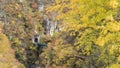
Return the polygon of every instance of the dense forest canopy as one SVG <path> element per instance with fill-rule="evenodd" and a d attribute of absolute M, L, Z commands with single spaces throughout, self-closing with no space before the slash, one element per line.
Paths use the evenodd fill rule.
<path fill-rule="evenodd" d="M 34 68 L 38 67 L 45 68 L 94 68 L 120 68 L 120 15 L 120 1 L 118 0 L 0 0 L 0 32 L 6 36 L 7 36 L 8 40 L 10 43 L 11 47 L 15 52 L 14 54 L 16 58 L 20 63 L 24 65 L 25 68 Z M 2 36 L 0 36 L 0 38 L 2 38 Z M 1 39 L 0 40 L 1 43 Z"/>

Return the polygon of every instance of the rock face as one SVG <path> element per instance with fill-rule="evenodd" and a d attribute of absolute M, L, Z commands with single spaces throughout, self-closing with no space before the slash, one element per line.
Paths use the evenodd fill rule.
<path fill-rule="evenodd" d="M 24 68 L 23 65 L 22 65 L 19 63 L 18 62 L 15 58 L 14 53 L 15 52 L 11 49 L 10 44 L 7 38 L 4 34 L 0 33 L 0 68 Z"/>

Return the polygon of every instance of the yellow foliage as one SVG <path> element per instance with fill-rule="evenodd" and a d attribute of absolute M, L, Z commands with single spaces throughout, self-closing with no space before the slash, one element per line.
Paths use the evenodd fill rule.
<path fill-rule="evenodd" d="M 116 50 L 116 45 L 111 45 L 111 49 L 110 47 L 109 52 L 112 56 L 114 53 L 115 48 Z"/>
<path fill-rule="evenodd" d="M 116 22 L 110 22 L 108 23 L 106 28 L 110 31 L 115 32 L 120 30 L 120 23 Z"/>
<path fill-rule="evenodd" d="M 7 38 L 4 34 L 0 34 L 0 68 L 20 68 L 21 64 L 20 64 L 17 62 L 16 61 L 14 54 L 15 53 L 11 53 L 12 48 L 11 50 L 10 45 L 8 38 L 7 40 Z M 24 68 L 24 67 L 23 66 L 23 68 Z M 19 65 L 20 65 L 20 66 L 19 66 Z"/>
<path fill-rule="evenodd" d="M 120 56 L 119 54 L 118 60 L 120 63 Z"/>
<path fill-rule="evenodd" d="M 0 20 L 0 33 L 2 33 L 3 28 L 3 24 Z"/>
<path fill-rule="evenodd" d="M 106 17 L 106 20 L 110 21 L 114 21 L 114 19 L 112 15 L 110 15 Z"/>
<path fill-rule="evenodd" d="M 110 2 L 108 4 L 109 7 L 114 9 L 115 8 L 119 7 L 118 6 L 118 2 L 115 0 L 110 0 Z"/>
<path fill-rule="evenodd" d="M 96 44 L 100 46 L 104 46 L 105 42 L 104 38 L 100 37 L 96 40 Z"/>
<path fill-rule="evenodd" d="M 111 68 L 120 68 L 120 64 L 114 64 L 109 67 Z"/>

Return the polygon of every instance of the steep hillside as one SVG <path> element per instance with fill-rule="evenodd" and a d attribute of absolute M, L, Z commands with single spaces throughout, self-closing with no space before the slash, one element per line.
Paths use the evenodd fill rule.
<path fill-rule="evenodd" d="M 120 68 L 120 0 L 0 0 L 0 54 L 0 68 L 25 68 L 20 64 L 22 64 L 27 68 Z"/>
<path fill-rule="evenodd" d="M 25 68 L 19 63 L 18 63 L 14 56 L 14 51 L 10 48 L 10 44 L 7 38 L 4 34 L 0 33 L 0 68 Z"/>

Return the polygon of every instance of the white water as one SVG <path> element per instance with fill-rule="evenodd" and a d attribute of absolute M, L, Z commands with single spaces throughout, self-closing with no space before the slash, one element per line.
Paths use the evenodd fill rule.
<path fill-rule="evenodd" d="M 44 4 L 39 4 L 38 7 L 39 11 L 44 11 Z"/>
<path fill-rule="evenodd" d="M 53 36 L 55 32 L 59 31 L 59 28 L 58 28 L 58 22 L 57 21 L 56 22 L 54 17 L 56 17 L 56 13 L 51 13 L 51 15 L 50 16 L 52 16 L 50 18 L 44 14 L 44 20 L 43 23 L 44 23 L 45 34 L 47 35 Z M 38 3 L 38 10 L 42 12 L 45 12 L 45 6 L 47 5 L 44 2 L 43 0 L 37 0 L 37 3 Z M 53 21 L 54 20 L 54 21 Z"/>

